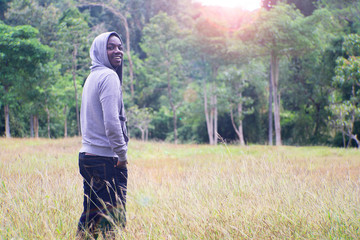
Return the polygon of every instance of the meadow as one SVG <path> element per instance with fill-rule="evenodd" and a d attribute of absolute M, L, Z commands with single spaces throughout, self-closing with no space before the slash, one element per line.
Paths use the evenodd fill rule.
<path fill-rule="evenodd" d="M 360 151 L 353 149 L 349 150 L 325 147 L 302 147 L 240 146 L 220 144 L 216 146 L 202 145 L 176 145 L 159 142 L 144 142 L 132 140 L 129 146 L 129 176 L 127 206 L 127 228 L 123 231 L 117 230 L 117 239 L 360 239 Z M 81 138 L 72 138 L 52 140 L 46 139 L 10 139 L 0 138 L 0 239 L 75 239 L 76 227 L 82 208 L 82 180 L 78 170 L 78 151 L 81 143 Z"/>

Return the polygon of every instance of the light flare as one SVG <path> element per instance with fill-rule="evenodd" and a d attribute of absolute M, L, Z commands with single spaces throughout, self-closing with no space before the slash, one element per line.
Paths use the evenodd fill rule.
<path fill-rule="evenodd" d="M 204 5 L 209 6 L 218 6 L 223 7 L 236 8 L 238 7 L 243 9 L 246 10 L 252 11 L 261 7 L 261 0 L 194 0 L 194 2 L 198 2 Z"/>

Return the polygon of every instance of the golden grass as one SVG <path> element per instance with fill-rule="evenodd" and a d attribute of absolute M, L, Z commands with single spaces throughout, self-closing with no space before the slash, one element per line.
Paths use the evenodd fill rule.
<path fill-rule="evenodd" d="M 127 214 L 128 221 L 125 232 L 118 231 L 117 235 L 119 239 L 360 239 L 360 151 L 339 149 L 324 147 L 298 147 L 240 146 L 176 145 L 151 142 L 145 143 L 133 140 L 129 144 L 129 174 Z M 82 180 L 78 170 L 77 153 L 80 147 L 80 138 L 72 138 L 55 140 L 39 139 L 2 139 L 0 141 L 0 239 L 74 239 L 78 220 L 82 209 Z"/>

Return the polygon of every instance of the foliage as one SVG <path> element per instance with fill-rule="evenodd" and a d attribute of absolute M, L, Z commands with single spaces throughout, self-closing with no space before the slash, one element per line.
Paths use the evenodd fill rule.
<path fill-rule="evenodd" d="M 245 144 L 243 133 L 243 120 L 245 115 L 252 114 L 254 110 L 251 105 L 255 102 L 249 97 L 243 95 L 249 85 L 249 79 L 246 79 L 245 75 L 242 70 L 238 69 L 234 66 L 227 67 L 219 73 L 219 78 L 224 82 L 224 88 L 221 95 L 227 103 L 227 107 L 229 110 L 232 124 L 235 131 L 238 136 L 241 145 Z"/>
<path fill-rule="evenodd" d="M 3 103 L 5 110 L 5 132 L 6 136 L 10 136 L 9 113 L 9 109 L 14 102 L 15 98 L 22 96 L 21 100 L 26 100 L 26 98 L 32 92 L 32 86 L 39 84 L 39 80 L 35 74 L 34 68 L 36 69 L 42 63 L 46 62 L 51 56 L 52 51 L 48 46 L 42 45 L 36 37 L 38 33 L 38 30 L 30 26 L 22 26 L 12 27 L 0 22 L 0 84 L 4 90 L 4 95 L 1 96 L 0 102 Z M 31 91 L 26 91 L 23 95 L 23 91 L 27 89 L 28 86 Z"/>
<path fill-rule="evenodd" d="M 170 108 L 171 108 L 173 115 L 174 143 L 177 143 L 177 111 L 183 100 L 183 94 L 184 86 L 187 82 L 185 68 L 186 63 L 182 55 L 182 51 L 184 48 L 186 39 L 186 35 L 180 29 L 175 20 L 163 13 L 161 13 L 150 20 L 150 23 L 142 30 L 144 31 L 142 49 L 147 55 L 146 63 L 148 75 L 152 80 L 155 88 L 164 88 Z"/>
<path fill-rule="evenodd" d="M 151 126 L 150 124 L 152 119 L 152 113 L 151 109 L 147 108 L 142 108 L 140 109 L 135 105 L 127 109 L 127 118 L 129 125 L 128 125 L 130 129 L 133 128 L 138 128 L 141 132 L 141 137 L 142 141 L 148 140 L 148 131 Z"/>
<path fill-rule="evenodd" d="M 125 56 L 124 87 L 125 108 L 130 109 L 152 109 L 151 126 L 148 131 L 148 139 L 200 143 L 210 142 L 209 131 L 212 123 L 214 138 L 219 133 L 225 142 L 234 142 L 238 138 L 231 121 L 230 107 L 242 102 L 250 111 L 242 115 L 234 115 L 234 122 L 242 121 L 244 128 L 243 135 L 246 143 L 267 143 L 270 130 L 267 119 L 270 107 L 267 101 L 270 95 L 269 80 L 271 70 L 269 62 L 276 60 L 274 68 L 279 67 L 277 100 L 283 143 L 293 145 L 334 144 L 340 130 L 329 122 L 339 118 L 339 109 L 356 109 L 359 86 L 358 61 L 359 51 L 358 36 L 360 21 L 358 17 L 360 6 L 358 1 L 312 0 L 301 1 L 293 0 L 263 1 L 263 8 L 252 12 L 202 6 L 189 0 L 126 0 L 122 1 L 114 0 L 99 1 L 71 0 L 5 0 L 0 2 L 0 17 L 8 28 L 18 29 L 21 46 L 12 40 L 4 40 L 5 34 L 1 35 L 1 54 L 0 117 L 5 120 L 5 106 L 9 103 L 9 119 L 12 135 L 19 137 L 33 136 L 34 128 L 30 120 L 35 116 L 39 120 L 39 137 L 59 137 L 79 134 L 77 125 L 82 83 L 89 72 L 88 49 L 93 38 L 101 32 L 116 30 L 131 47 Z M 231 65 L 242 73 L 238 80 L 245 80 L 238 89 L 234 78 L 224 77 Z M 133 137 L 140 137 L 142 133 L 133 127 L 136 121 L 128 119 Z M 355 117 L 352 133 L 355 137 L 360 132 L 358 121 Z M 26 45 L 26 40 L 30 44 L 42 44 L 37 51 Z M 2 119 L 0 123 L 0 134 L 5 135 L 5 123 Z M 4 65 L 5 54 L 12 57 L 10 65 Z M 123 18 L 119 18 L 115 11 L 121 12 Z M 350 138 L 344 133 L 346 140 Z M 207 102 L 207 114 L 205 108 Z"/>
<path fill-rule="evenodd" d="M 345 37 L 343 45 L 344 52 L 348 55 L 348 58 L 340 57 L 337 60 L 337 66 L 335 71 L 336 75 L 334 79 L 334 86 L 337 87 L 337 92 L 334 92 L 332 101 L 332 105 L 330 105 L 330 111 L 332 112 L 331 123 L 344 135 L 349 137 L 348 147 L 350 146 L 351 140 L 355 140 L 359 149 L 360 145 L 360 142 L 356 134 L 354 134 L 354 126 L 355 122 L 360 120 L 360 81 L 360 51 L 359 47 L 360 43 L 360 36 L 356 34 L 351 34 Z M 346 85 L 349 86 L 349 92 L 346 91 L 341 87 Z"/>

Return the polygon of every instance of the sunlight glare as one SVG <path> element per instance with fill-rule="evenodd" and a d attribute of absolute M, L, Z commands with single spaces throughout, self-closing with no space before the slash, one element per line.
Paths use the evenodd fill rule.
<path fill-rule="evenodd" d="M 204 5 L 211 6 L 217 6 L 234 8 L 235 7 L 239 7 L 246 10 L 252 11 L 256 9 L 260 8 L 261 4 L 261 0 L 195 0 L 195 2 L 199 2 Z"/>

